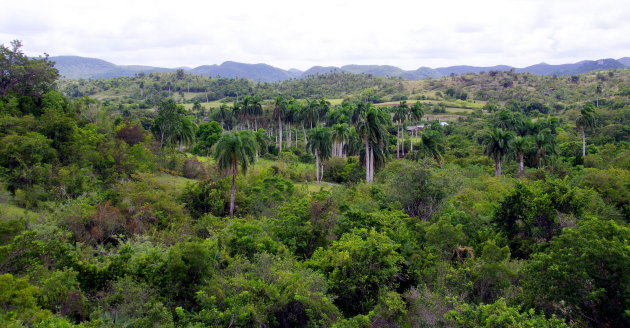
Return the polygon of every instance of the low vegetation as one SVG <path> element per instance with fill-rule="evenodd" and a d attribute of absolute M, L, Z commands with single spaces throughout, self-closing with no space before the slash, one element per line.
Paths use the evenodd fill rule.
<path fill-rule="evenodd" d="M 348 74 L 329 74 L 271 84 L 234 79 L 207 78 L 176 72 L 103 80 L 62 81 L 47 58 L 28 59 L 15 41 L 10 48 L 0 47 L 0 218 L 0 325 L 6 327 L 574 327 L 630 327 L 630 150 L 630 70 L 611 70 L 570 77 L 542 77 L 511 72 L 490 72 L 416 81 Z"/>

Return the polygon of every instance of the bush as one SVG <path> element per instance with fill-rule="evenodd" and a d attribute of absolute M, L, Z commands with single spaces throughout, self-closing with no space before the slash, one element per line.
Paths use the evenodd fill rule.
<path fill-rule="evenodd" d="M 396 288 L 397 284 L 396 279 L 400 271 L 403 258 L 396 250 L 400 247 L 383 233 L 379 233 L 374 230 L 357 229 L 351 233 L 344 234 L 340 240 L 333 242 L 328 249 L 319 248 L 307 262 L 307 265 L 325 274 L 331 291 L 339 297 L 334 301 L 340 309 L 347 315 L 365 314 L 376 305 L 379 293 L 388 288 Z"/>
<path fill-rule="evenodd" d="M 202 179 L 207 178 L 209 171 L 207 167 L 204 163 L 200 161 L 195 158 L 189 158 L 185 160 L 183 167 L 183 176 L 190 179 Z"/>
<path fill-rule="evenodd" d="M 339 183 L 355 183 L 360 181 L 364 178 L 365 172 L 359 161 L 358 157 L 353 157 L 343 158 L 335 157 L 324 162 L 324 180 Z"/>

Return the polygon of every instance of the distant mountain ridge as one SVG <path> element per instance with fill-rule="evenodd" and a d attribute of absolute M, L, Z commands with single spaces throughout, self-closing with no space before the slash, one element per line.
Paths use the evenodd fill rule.
<path fill-rule="evenodd" d="M 612 59 L 586 60 L 575 63 L 554 65 L 542 63 L 522 68 L 517 68 L 505 65 L 499 65 L 487 67 L 469 66 L 464 65 L 434 68 L 424 67 L 407 71 L 392 65 L 347 65 L 339 67 L 331 66 L 315 66 L 303 72 L 297 69 L 284 70 L 264 63 L 250 64 L 227 61 L 219 65 L 205 65 L 193 68 L 182 67 L 186 72 L 211 77 L 244 78 L 262 82 L 277 82 L 295 78 L 302 78 L 317 74 L 338 73 L 369 74 L 376 76 L 391 77 L 398 77 L 410 80 L 419 80 L 424 79 L 494 70 L 499 71 L 505 71 L 514 70 L 519 73 L 526 72 L 538 75 L 574 75 L 596 70 L 630 67 L 630 57 L 624 57 L 616 60 Z M 132 76 L 139 73 L 168 72 L 176 71 L 176 68 L 169 68 L 135 65 L 117 65 L 100 59 L 75 56 L 57 56 L 49 58 L 54 62 L 62 77 L 73 79 L 108 78 L 127 76 Z"/>
<path fill-rule="evenodd" d="M 175 69 L 136 65 L 117 65 L 100 59 L 75 56 L 57 56 L 48 58 L 55 62 L 55 66 L 59 71 L 61 76 L 71 79 L 106 78 L 128 76 L 132 76 L 140 72 L 148 73 L 157 72 L 167 72 L 174 71 Z"/>

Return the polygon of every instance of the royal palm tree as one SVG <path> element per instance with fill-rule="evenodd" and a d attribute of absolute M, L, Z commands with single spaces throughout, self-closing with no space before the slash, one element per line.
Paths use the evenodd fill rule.
<path fill-rule="evenodd" d="M 261 103 L 262 99 L 258 96 L 253 96 L 250 100 L 249 105 L 247 109 L 248 113 L 254 120 L 254 131 L 258 131 L 258 119 L 263 113 L 263 108 Z"/>
<path fill-rule="evenodd" d="M 530 146 L 530 140 L 528 136 L 516 136 L 511 140 L 510 149 L 514 155 L 516 160 L 518 164 L 517 174 L 522 175 L 524 171 L 524 155 L 527 150 Z"/>
<path fill-rule="evenodd" d="M 269 142 L 269 138 L 267 134 L 267 131 L 261 128 L 254 132 L 253 134 L 254 140 L 256 144 L 256 151 L 255 158 L 258 159 L 259 155 L 259 154 L 263 154 L 266 153 Z"/>
<path fill-rule="evenodd" d="M 550 156 L 554 156 L 557 152 L 556 147 L 556 140 L 554 135 L 549 128 L 543 129 L 534 136 L 534 141 L 536 149 L 535 160 L 536 165 L 539 169 L 543 161 L 551 162 Z"/>
<path fill-rule="evenodd" d="M 332 126 L 333 150 L 333 156 L 344 157 L 344 147 L 349 137 L 350 130 L 348 124 L 344 123 L 339 123 Z"/>
<path fill-rule="evenodd" d="M 232 181 L 230 201 L 230 216 L 234 215 L 236 185 L 236 178 L 239 165 L 242 173 L 246 174 L 249 165 L 253 163 L 256 150 L 256 144 L 251 132 L 245 131 L 224 134 L 219 140 L 216 145 L 214 157 L 217 163 L 219 169 L 228 172 L 232 175 Z"/>
<path fill-rule="evenodd" d="M 302 107 L 301 117 L 306 126 L 310 126 L 310 128 L 313 128 L 315 123 L 316 123 L 319 115 L 319 100 L 307 99 L 305 106 Z"/>
<path fill-rule="evenodd" d="M 285 114 L 285 121 L 288 127 L 286 136 L 287 146 L 292 148 L 293 142 L 292 136 L 293 132 L 293 126 L 298 124 L 300 116 L 301 110 L 301 103 L 292 98 L 288 100 L 288 105 L 287 110 Z M 297 148 L 297 139 L 298 135 L 297 131 L 295 131 L 295 145 Z"/>
<path fill-rule="evenodd" d="M 232 114 L 232 110 L 227 104 L 223 103 L 219 106 L 219 107 L 214 113 L 212 118 L 216 121 L 221 122 L 222 128 L 227 130 L 230 125 L 231 118 Z"/>
<path fill-rule="evenodd" d="M 510 150 L 510 141 L 512 138 L 512 133 L 508 131 L 503 131 L 499 129 L 495 129 L 485 136 L 484 142 L 486 146 L 483 153 L 492 158 L 495 162 L 495 176 L 500 176 L 502 172 L 501 163 L 502 159 L 506 157 Z"/>
<path fill-rule="evenodd" d="M 232 106 L 232 114 L 230 118 L 234 128 L 239 131 L 239 126 L 240 126 L 239 122 L 246 121 L 247 123 L 246 103 L 237 101 L 234 101 L 234 102 Z M 247 97 L 244 98 L 248 99 Z M 249 100 L 246 101 L 249 102 Z"/>
<path fill-rule="evenodd" d="M 393 108 L 393 121 L 396 122 L 397 130 L 397 158 L 400 158 L 401 153 L 404 157 L 404 126 L 408 116 L 409 112 L 409 108 L 406 103 L 406 101 L 400 101 L 399 105 Z M 402 148 L 401 145 L 401 134 L 402 136 Z"/>
<path fill-rule="evenodd" d="M 194 118 L 187 116 L 182 116 L 177 123 L 176 128 L 175 134 L 174 136 L 177 141 L 179 147 L 179 151 L 182 152 L 184 146 L 189 146 L 193 143 L 197 126 L 194 122 Z"/>
<path fill-rule="evenodd" d="M 320 98 L 317 102 L 317 111 L 316 122 L 319 123 L 321 119 L 327 115 L 331 108 L 331 103 L 324 98 Z"/>
<path fill-rule="evenodd" d="M 280 152 L 282 152 L 283 142 L 283 130 L 284 120 L 287 113 L 288 106 L 288 102 L 285 98 L 281 96 L 277 96 L 274 100 L 274 106 L 273 117 L 278 123 L 278 147 Z"/>
<path fill-rule="evenodd" d="M 376 161 L 375 160 L 375 152 L 382 154 L 386 144 L 386 136 L 387 132 L 385 128 L 389 121 L 389 115 L 381 109 L 373 106 L 370 102 L 361 106 L 362 110 L 359 115 L 359 120 L 356 127 L 359 136 L 363 139 L 365 146 L 366 183 L 370 183 L 373 181 Z M 379 156 L 380 160 L 384 158 L 384 156 Z"/>
<path fill-rule="evenodd" d="M 415 101 L 417 102 L 410 108 L 409 115 L 409 119 L 413 121 L 420 122 L 425 114 L 423 106 L 419 101 Z M 417 138 L 418 134 L 418 130 L 417 128 L 412 131 L 412 136 L 415 132 L 415 138 Z M 412 140 L 410 149 L 413 153 L 413 141 L 415 140 Z"/>
<path fill-rule="evenodd" d="M 592 128 L 595 124 L 595 111 L 593 105 L 590 103 L 588 103 L 582 107 L 580 114 L 576 119 L 576 127 L 580 130 L 582 138 L 582 157 L 586 157 L 586 139 L 585 130 L 588 128 Z"/>
<path fill-rule="evenodd" d="M 496 114 L 494 118 L 495 126 L 499 127 L 505 131 L 517 131 L 521 127 L 523 123 L 521 117 L 508 110 L 504 109 Z"/>
<path fill-rule="evenodd" d="M 435 160 L 439 167 L 443 167 L 442 153 L 444 152 L 444 148 L 443 137 L 442 133 L 436 129 L 430 129 L 425 131 L 421 136 L 422 145 L 426 152 L 428 152 L 433 159 Z"/>
<path fill-rule="evenodd" d="M 316 181 L 319 185 L 323 177 L 323 164 L 320 164 L 320 160 L 322 162 L 326 159 L 330 157 L 332 148 L 332 139 L 330 129 L 322 127 L 317 127 L 309 130 L 309 136 L 308 140 L 307 147 L 315 156 Z"/>

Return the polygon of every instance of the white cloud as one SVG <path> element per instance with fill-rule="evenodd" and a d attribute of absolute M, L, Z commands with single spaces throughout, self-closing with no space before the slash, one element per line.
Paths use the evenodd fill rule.
<path fill-rule="evenodd" d="M 515 66 L 525 66 L 542 61 L 557 63 L 597 58 L 630 56 L 630 46 L 626 40 L 630 32 L 630 6 L 620 0 L 582 1 L 514 1 L 510 0 L 425 2 L 419 1 L 345 1 L 323 0 L 315 2 L 287 1 L 185 1 L 137 1 L 133 0 L 85 1 L 60 0 L 54 1 L 21 0 L 4 4 L 0 16 L 0 42 L 7 43 L 13 39 L 22 39 L 27 54 L 76 55 L 98 57 L 119 64 L 138 64 L 173 67 L 220 63 L 227 60 L 255 63 L 264 62 L 278 67 L 306 69 L 313 65 L 388 64 L 410 69 L 426 66 L 435 67 L 461 64 L 480 65 L 508 64 Z"/>

